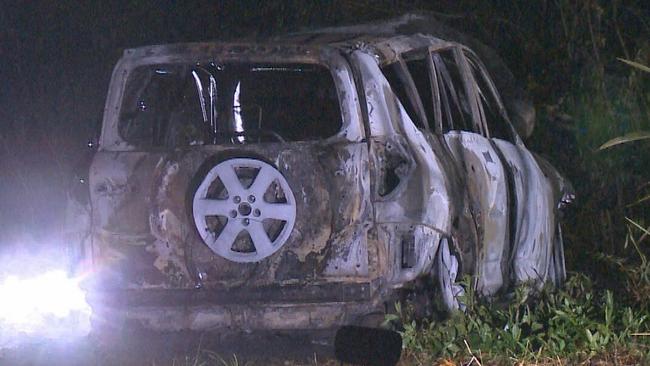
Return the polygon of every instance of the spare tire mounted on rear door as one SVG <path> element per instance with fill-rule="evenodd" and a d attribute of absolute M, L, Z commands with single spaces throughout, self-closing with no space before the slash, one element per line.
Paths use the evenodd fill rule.
<path fill-rule="evenodd" d="M 211 250 L 224 258 L 239 263 L 258 262 L 278 251 L 289 238 L 296 220 L 296 204 L 294 196 L 285 178 L 278 170 L 268 163 L 253 158 L 233 158 L 221 162 L 210 169 L 194 194 L 192 211 L 195 225 L 202 239 Z"/>

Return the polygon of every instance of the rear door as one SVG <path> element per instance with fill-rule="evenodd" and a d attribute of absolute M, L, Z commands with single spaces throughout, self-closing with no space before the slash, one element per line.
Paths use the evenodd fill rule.
<path fill-rule="evenodd" d="M 101 148 L 91 167 L 90 184 L 93 209 L 93 245 L 96 263 L 103 269 L 112 288 L 253 288 L 274 285 L 303 285 L 328 280 L 366 279 L 369 271 L 365 229 L 370 219 L 368 153 L 353 81 L 343 57 L 329 54 L 327 60 L 308 62 L 244 62 L 234 61 L 197 63 L 194 58 L 182 63 L 182 56 L 152 60 L 123 60 L 116 70 L 108 102 Z M 322 293 L 323 297 L 339 295 Z"/>
<path fill-rule="evenodd" d="M 475 268 L 477 292 L 491 296 L 508 284 L 510 245 L 510 223 L 509 186 L 506 169 L 497 149 L 488 137 L 485 124 L 480 118 L 477 92 L 470 74 L 470 67 L 459 46 L 446 49 L 437 50 L 428 54 L 431 59 L 429 63 L 434 81 L 435 107 L 441 130 L 457 164 L 466 177 L 465 183 L 470 200 L 470 205 L 477 227 L 478 240 Z"/>

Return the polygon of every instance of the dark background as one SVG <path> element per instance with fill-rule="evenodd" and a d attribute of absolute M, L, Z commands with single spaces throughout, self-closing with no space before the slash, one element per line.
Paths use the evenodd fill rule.
<path fill-rule="evenodd" d="M 96 134 L 112 69 L 124 48 L 173 42 L 219 40 L 245 37 L 260 38 L 275 34 L 319 26 L 345 24 L 392 17 L 414 10 L 432 11 L 441 20 L 495 48 L 530 93 L 538 109 L 537 129 L 527 145 L 545 156 L 575 183 L 579 201 L 571 212 L 565 228 L 569 266 L 594 272 L 600 265 L 592 259 L 597 253 L 625 254 L 623 243 L 627 230 L 625 215 L 648 223 L 648 205 L 628 206 L 648 191 L 650 158 L 647 143 L 634 144 L 603 153 L 594 150 L 609 138 L 634 130 L 648 129 L 648 76 L 616 60 L 621 57 L 648 64 L 650 25 L 648 1 L 463 1 L 370 1 L 334 0 L 330 1 L 158 1 L 104 2 L 6 1 L 0 5 L 0 245 L 41 245 L 62 230 L 66 188 L 74 181 L 73 168 L 87 151 L 86 141 Z"/>

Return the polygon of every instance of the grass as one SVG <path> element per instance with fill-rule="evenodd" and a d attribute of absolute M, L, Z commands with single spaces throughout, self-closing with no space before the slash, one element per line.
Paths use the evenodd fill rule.
<path fill-rule="evenodd" d="M 450 318 L 440 321 L 431 321 L 421 324 L 407 320 L 403 332 L 406 364 L 427 365 L 445 362 L 469 362 L 473 359 L 476 364 L 575 364 L 618 354 L 626 359 L 633 359 L 637 362 L 650 362 L 650 339 L 639 335 L 647 332 L 649 324 L 649 313 L 617 302 L 611 290 L 598 291 L 586 276 L 574 273 L 569 279 L 564 289 L 557 291 L 545 290 L 538 294 L 530 294 L 522 288 L 515 291 L 514 297 L 505 304 L 489 303 L 476 298 L 471 292 L 466 295 L 467 312 L 453 314 Z"/>
<path fill-rule="evenodd" d="M 201 350 L 199 349 L 196 354 L 183 357 L 172 360 L 170 364 L 164 364 L 165 366 L 169 365 L 174 366 L 243 366 L 266 365 L 270 366 L 274 365 L 291 366 L 331 366 L 340 365 L 336 360 L 321 360 L 315 354 L 313 360 L 309 361 L 274 360 L 243 361 L 234 354 L 229 357 L 223 357 L 223 356 L 208 350 Z M 152 366 L 160 366 L 159 364 L 153 363 Z"/>
<path fill-rule="evenodd" d="M 233 355 L 229 358 L 225 358 L 218 354 L 210 351 L 198 349 L 194 355 L 172 360 L 171 364 L 174 366 L 206 366 L 210 365 L 219 366 L 243 366 L 249 364 L 241 363 L 236 355 Z"/>

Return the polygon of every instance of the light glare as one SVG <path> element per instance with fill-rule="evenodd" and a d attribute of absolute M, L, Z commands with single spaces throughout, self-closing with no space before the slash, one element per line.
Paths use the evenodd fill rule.
<path fill-rule="evenodd" d="M 68 277 L 63 270 L 52 270 L 31 278 L 20 278 L 13 275 L 8 277 L 0 282 L 0 328 L 11 329 L 15 332 L 31 334 L 44 333 L 50 335 L 54 332 L 72 333 L 87 332 L 91 310 L 85 299 L 85 295 L 79 284 L 77 279 Z"/>

